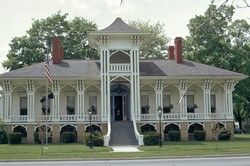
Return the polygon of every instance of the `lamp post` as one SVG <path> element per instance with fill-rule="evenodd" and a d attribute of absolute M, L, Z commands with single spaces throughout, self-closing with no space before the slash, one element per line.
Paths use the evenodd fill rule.
<path fill-rule="evenodd" d="M 159 118 L 159 123 L 160 129 L 159 127 L 160 131 L 160 135 L 159 142 L 159 146 L 162 147 L 162 131 L 161 118 L 163 109 L 162 109 L 160 105 L 157 110 Z"/>
<path fill-rule="evenodd" d="M 90 139 L 89 145 L 90 149 L 94 149 L 93 148 L 92 140 L 93 142 L 92 137 L 92 126 L 91 122 L 92 118 L 92 110 L 91 107 L 88 111 L 89 115 L 89 119 L 90 131 L 90 137 L 89 141 Z"/>

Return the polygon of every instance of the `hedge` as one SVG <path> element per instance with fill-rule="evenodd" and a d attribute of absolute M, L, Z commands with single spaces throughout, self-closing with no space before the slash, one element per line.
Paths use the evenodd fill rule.
<path fill-rule="evenodd" d="M 4 130 L 4 129 L 0 127 L 0 144 L 7 144 L 8 142 L 7 134 Z"/>
<path fill-rule="evenodd" d="M 76 141 L 76 136 L 75 132 L 62 132 L 62 138 L 61 142 L 64 143 L 75 143 Z"/>
<path fill-rule="evenodd" d="M 9 134 L 9 143 L 12 144 L 21 144 L 22 142 L 22 133 L 20 132 L 13 132 Z"/>
<path fill-rule="evenodd" d="M 180 136 L 181 138 L 180 133 L 180 131 L 169 131 L 168 135 L 168 139 L 171 141 L 180 141 Z"/>
<path fill-rule="evenodd" d="M 203 131 L 198 130 L 194 131 L 194 139 L 198 141 L 204 141 L 206 137 L 206 132 L 204 131 Z"/>
<path fill-rule="evenodd" d="M 144 135 L 143 140 L 144 138 L 144 144 L 146 145 L 150 145 L 148 146 L 153 145 L 158 145 L 159 143 L 160 138 L 160 134 L 155 132 L 146 132 Z"/>
<path fill-rule="evenodd" d="M 95 146 L 99 147 L 104 146 L 104 140 L 102 134 L 103 133 L 97 132 L 93 132 L 92 137 L 92 146 Z M 85 133 L 84 138 L 84 143 L 87 145 L 85 146 L 90 146 L 90 133 Z"/>

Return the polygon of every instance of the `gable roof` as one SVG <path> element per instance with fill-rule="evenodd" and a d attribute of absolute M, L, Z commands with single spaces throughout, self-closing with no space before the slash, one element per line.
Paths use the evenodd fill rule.
<path fill-rule="evenodd" d="M 140 60 L 140 76 L 150 77 L 154 76 L 173 77 L 173 76 L 182 77 L 194 76 L 195 77 L 210 76 L 229 77 L 233 77 L 242 78 L 246 77 L 244 74 L 238 73 L 223 69 L 190 61 L 185 60 L 181 63 L 177 64 L 175 60 Z M 50 60 L 50 68 L 52 77 L 59 79 L 87 78 L 91 78 L 100 79 L 100 64 L 99 60 L 64 60 L 59 64 L 54 64 Z M 0 79 L 18 79 L 25 78 L 36 79 L 34 78 L 40 79 L 45 77 L 44 73 L 44 63 L 39 63 L 29 66 L 25 67 L 15 70 L 0 74 Z"/>

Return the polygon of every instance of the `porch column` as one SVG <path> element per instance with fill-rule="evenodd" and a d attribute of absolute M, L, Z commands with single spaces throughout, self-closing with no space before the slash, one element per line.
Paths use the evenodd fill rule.
<path fill-rule="evenodd" d="M 11 117 L 12 103 L 12 89 L 11 82 L 6 80 L 6 81 L 3 82 L 3 92 L 4 90 L 3 99 L 3 115 L 4 121 L 9 122 L 11 121 Z"/>
<path fill-rule="evenodd" d="M 225 100 L 224 99 L 225 104 L 225 108 L 226 118 L 228 119 L 232 119 L 232 121 L 234 117 L 233 114 L 233 99 L 232 92 L 234 89 L 235 81 L 231 80 L 233 79 L 229 79 L 225 81 L 224 84 Z"/>
<path fill-rule="evenodd" d="M 181 119 L 185 120 L 186 118 L 187 120 L 187 83 L 186 79 L 181 79 L 179 82 L 179 88 L 178 86 L 180 96 L 179 101 L 180 109 Z"/>
<path fill-rule="evenodd" d="M 204 109 L 204 117 L 205 119 L 209 119 L 209 115 L 211 112 L 211 100 L 210 96 L 211 86 L 211 81 L 210 79 L 206 79 L 205 81 L 204 79 L 203 86 L 203 93 Z"/>
<path fill-rule="evenodd" d="M 59 104 L 60 100 L 59 102 L 60 88 L 60 84 L 58 80 L 54 80 L 52 86 L 53 93 L 54 95 L 54 99 L 52 101 L 52 112 L 53 120 L 55 121 L 59 121 Z"/>
<path fill-rule="evenodd" d="M 154 86 L 155 91 L 155 95 L 156 99 L 155 104 L 156 102 L 155 108 L 156 106 L 155 111 L 157 111 L 160 106 L 163 110 L 163 81 L 162 79 L 158 79 L 156 80 L 155 81 L 155 88 Z"/>
<path fill-rule="evenodd" d="M 137 47 L 136 47 L 130 50 L 131 61 L 130 62 L 132 74 L 131 77 L 131 106 L 135 119 L 136 120 L 140 120 L 140 112 L 141 108 L 140 103 L 140 88 L 139 71 L 139 51 Z"/>
<path fill-rule="evenodd" d="M 28 121 L 32 122 L 33 121 L 35 120 L 34 113 L 34 94 L 35 96 L 34 92 L 35 94 L 34 86 L 34 82 L 30 80 L 29 79 L 26 83 L 27 95 L 27 109 Z"/>
<path fill-rule="evenodd" d="M 109 96 L 110 92 L 108 92 L 110 88 L 111 87 L 108 87 L 110 84 L 108 70 L 109 72 L 109 50 L 107 49 L 101 49 L 101 55 L 100 59 L 101 63 L 101 104 L 102 110 L 101 108 L 102 116 L 102 121 L 107 121 L 108 119 L 108 114 L 110 114 L 110 110 L 108 110 L 108 108 L 110 104 L 110 98 Z"/>
<path fill-rule="evenodd" d="M 77 119 L 80 121 L 84 120 L 85 111 L 84 108 L 85 108 L 84 105 L 85 97 L 84 99 L 85 86 L 83 80 L 77 80 L 77 110 L 76 115 L 77 113 L 78 117 Z"/>

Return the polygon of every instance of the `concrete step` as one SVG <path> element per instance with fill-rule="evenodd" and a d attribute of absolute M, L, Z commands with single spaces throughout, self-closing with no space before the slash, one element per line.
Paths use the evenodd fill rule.
<path fill-rule="evenodd" d="M 134 129 L 133 127 L 133 123 L 130 121 L 125 122 L 121 121 L 117 121 L 119 122 L 112 122 L 111 125 L 111 136 L 110 145 L 114 146 L 115 145 L 138 145 L 138 143 L 135 137 Z"/>

